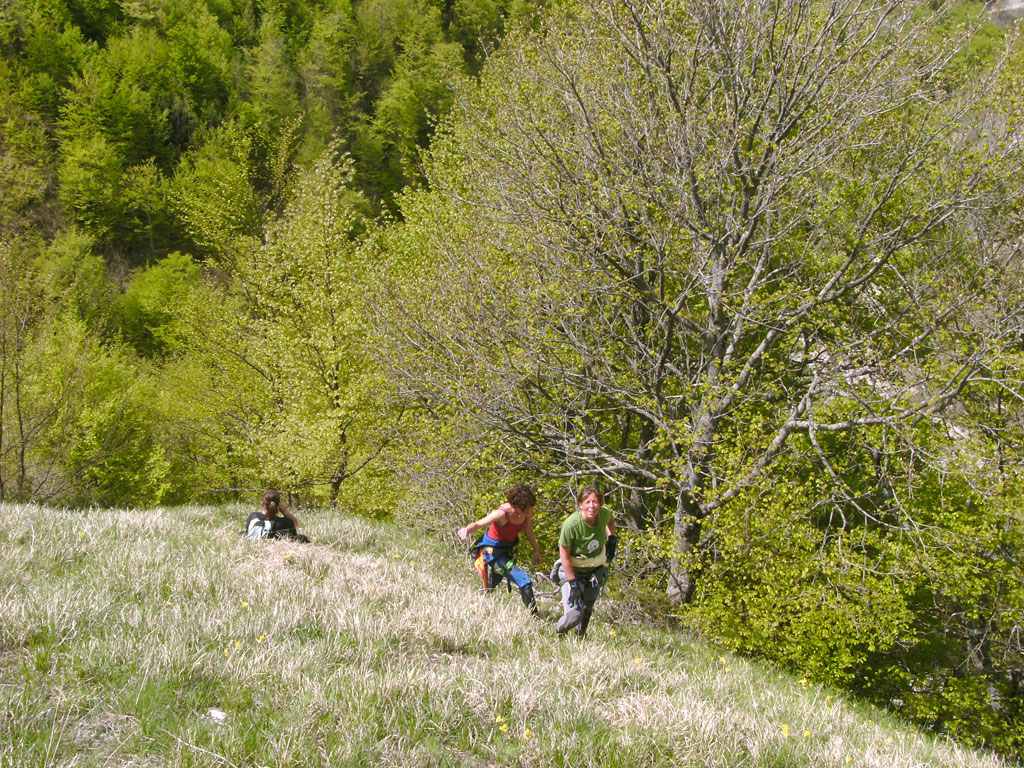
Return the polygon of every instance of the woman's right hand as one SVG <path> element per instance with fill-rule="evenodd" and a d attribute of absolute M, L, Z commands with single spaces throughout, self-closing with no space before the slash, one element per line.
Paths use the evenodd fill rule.
<path fill-rule="evenodd" d="M 459 539 L 464 541 L 468 536 L 468 526 L 464 526 L 466 527 L 460 528 L 457 532 Z"/>

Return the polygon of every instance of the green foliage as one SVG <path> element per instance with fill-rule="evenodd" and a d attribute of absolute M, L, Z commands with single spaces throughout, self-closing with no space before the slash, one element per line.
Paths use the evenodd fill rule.
<path fill-rule="evenodd" d="M 124 167 L 115 147 L 100 135 L 65 144 L 63 148 L 64 156 L 59 175 L 61 197 L 68 212 L 94 236 L 101 242 L 109 242 L 118 232 L 120 222 L 124 220 L 126 204 L 121 186 Z"/>
<path fill-rule="evenodd" d="M 246 130 L 235 123 L 210 134 L 202 146 L 185 158 L 174 180 L 172 196 L 177 214 L 184 224 L 200 255 L 231 264 L 248 257 L 258 247 L 275 209 L 282 205 L 290 177 L 294 135 L 290 132 L 283 133 L 276 140 L 260 125 Z"/>
<path fill-rule="evenodd" d="M 119 295 L 112 322 L 122 338 L 144 357 L 153 358 L 181 348 L 186 338 L 186 330 L 182 328 L 178 310 L 187 301 L 188 294 L 198 286 L 201 276 L 198 267 L 187 254 L 174 253 L 146 268 L 141 269 L 132 277 L 123 294 Z"/>
<path fill-rule="evenodd" d="M 152 159 L 164 170 L 169 169 L 173 158 L 171 110 L 180 95 L 181 87 L 171 62 L 168 42 L 151 29 L 135 28 L 131 35 L 115 38 L 110 44 L 88 60 L 81 73 L 72 78 L 62 111 L 61 122 L 64 139 L 73 141 L 100 136 L 117 148 L 120 160 L 128 167 Z"/>
<path fill-rule="evenodd" d="M 21 446 L 25 453 L 21 491 L 29 498 L 61 499 L 71 503 L 117 503 L 144 505 L 160 503 L 170 489 L 169 468 L 153 427 L 152 392 L 132 357 L 119 348 L 100 345 L 80 320 L 65 314 L 50 318 L 25 354 L 23 364 L 27 374 L 21 379 L 17 414 L 21 423 L 28 428 Z"/>
<path fill-rule="evenodd" d="M 68 229 L 56 237 L 41 256 L 39 264 L 39 280 L 45 291 L 46 300 L 53 306 L 58 306 L 84 322 L 91 332 L 101 336 L 105 334 L 115 299 L 115 291 L 108 278 L 106 266 L 102 258 L 94 253 L 92 239 L 80 230 Z"/>
<path fill-rule="evenodd" d="M 713 552 L 701 566 L 700 595 L 685 615 L 741 653 L 769 659 L 820 681 L 847 686 L 862 676 L 870 653 L 887 651 L 906 636 L 912 616 L 891 563 L 883 531 L 838 524 L 839 513 L 824 509 L 810 515 L 822 493 L 813 477 L 803 485 L 781 480 L 731 507 L 716 520 Z"/>
<path fill-rule="evenodd" d="M 8 254 L 25 247 L 23 265 L 11 275 L 12 303 L 27 309 L 11 322 L 5 356 L 5 389 L 46 379 L 59 406 L 48 409 L 31 398 L 5 401 L 5 461 L 27 448 L 12 476 L 18 499 L 45 485 L 26 459 L 44 449 L 9 427 L 22 407 L 36 419 L 33 435 L 54 429 L 47 448 L 57 467 L 44 493 L 55 499 L 112 498 L 116 477 L 153 499 L 191 484 L 197 492 L 266 481 L 324 483 L 313 490 L 383 515 L 392 507 L 383 470 L 370 468 L 346 490 L 336 483 L 381 450 L 385 428 L 373 441 L 355 432 L 369 393 L 383 393 L 378 373 L 362 357 L 363 309 L 365 264 L 354 249 L 368 215 L 419 173 L 417 155 L 450 103 L 450 82 L 480 60 L 479 40 L 495 43 L 508 16 L 521 12 L 504 3 L 361 2 L 288 0 L 259 4 L 243 0 L 11 0 L 0 14 L 0 233 Z M 339 200 L 308 197 L 302 182 L 321 156 L 355 152 Z M 141 412 L 117 398 L 129 427 L 118 433 L 117 406 L 98 407 L 115 382 L 152 406 Z M 338 221 L 345 234 L 317 243 L 320 212 L 338 204 L 347 211 Z M 333 275 L 297 268 L 306 247 L 337 264 Z M 45 362 L 57 328 L 66 339 L 67 366 Z M 200 327 L 202 319 L 241 333 L 248 345 Z M 177 489 L 168 491 L 159 480 L 161 460 L 172 463 Z M 145 468 L 146 440 L 164 443 L 167 452 Z M 278 300 L 282 288 L 253 278 L 264 267 L 266 280 L 281 280 L 298 303 Z M 265 472 L 262 434 L 277 457 Z M 280 402 L 292 403 L 286 417 L 274 416 Z M 336 322 L 334 335 L 320 333 L 322 322 Z M 98 381 L 93 389 L 82 388 L 86 372 Z M 70 418 L 74 392 L 81 423 Z M 226 390 L 197 391 L 197 381 Z"/>
<path fill-rule="evenodd" d="M 38 114 L 52 125 L 58 116 L 61 90 L 69 85 L 71 79 L 94 49 L 87 42 L 80 28 L 73 23 L 66 5 L 58 0 L 52 2 L 11 3 L 8 12 L 9 28 L 2 46 L 8 66 L 12 65 L 19 76 L 17 99 L 24 109 Z"/>
<path fill-rule="evenodd" d="M 337 135 L 356 156 L 357 182 L 372 204 L 387 203 L 404 184 L 419 177 L 416 155 L 430 138 L 435 121 L 450 106 L 450 82 L 476 54 L 460 29 L 461 7 L 444 22 L 438 8 L 427 2 L 282 2 L 261 5 L 197 0 L 142 0 L 128 3 L 19 0 L 5 10 L 2 110 L 5 146 L 17 165 L 0 164 L 6 178 L 4 211 L 41 206 L 49 184 L 55 185 L 67 219 L 90 235 L 106 258 L 136 266 L 189 247 L 192 221 L 176 218 L 166 202 L 189 181 L 175 179 L 180 169 L 190 174 L 193 164 L 182 157 L 201 148 L 225 125 L 262 133 L 271 144 L 295 140 L 301 164 L 311 164 Z M 472 10 L 474 28 L 492 40 L 500 30 L 505 9 L 492 8 L 482 15 Z M 279 215 L 285 202 L 277 199 L 273 212 Z"/>
<path fill-rule="evenodd" d="M 1021 713 L 1017 703 L 1018 677 L 1024 654 L 1019 638 L 1024 562 L 1019 558 L 1024 532 L 1015 504 L 1019 482 L 993 471 L 983 442 L 961 446 L 956 457 L 933 442 L 933 449 L 945 454 L 938 465 L 918 463 L 904 482 L 913 489 L 905 527 L 896 531 L 883 523 L 892 507 L 871 501 L 870 458 L 849 442 L 838 441 L 831 448 L 834 462 L 862 462 L 865 482 L 856 503 L 824 504 L 821 474 L 803 471 L 797 466 L 722 513 L 709 535 L 714 543 L 702 563 L 699 596 L 683 613 L 686 619 L 743 655 L 768 659 L 809 678 L 847 688 L 920 724 L 956 734 L 960 739 L 1010 755 L 1020 753 Z M 927 533 L 923 540 L 908 535 L 910 524 Z M 919 427 L 934 440 L 938 436 L 935 427 Z"/>
<path fill-rule="evenodd" d="M 421 38 L 403 40 L 401 57 L 396 61 L 393 76 L 378 101 L 372 128 L 385 147 L 396 153 L 401 163 L 404 179 L 416 179 L 418 151 L 430 137 L 436 116 L 446 113 L 452 98 L 449 84 L 458 76 L 461 60 L 461 51 L 457 45 L 448 43 L 429 43 Z"/>
<path fill-rule="evenodd" d="M 267 122 L 273 131 L 300 117 L 301 107 L 298 93 L 300 85 L 288 47 L 288 41 L 272 14 L 261 25 L 259 45 L 247 52 L 246 67 L 239 114 L 241 120 L 247 124 Z"/>
<path fill-rule="evenodd" d="M 372 465 L 394 427 L 384 398 L 387 387 L 369 361 L 365 345 L 367 298 L 374 272 L 366 254 L 357 247 L 366 230 L 364 199 L 351 189 L 352 163 L 332 144 L 309 170 L 274 177 L 269 192 L 282 195 L 289 201 L 281 219 L 260 223 L 256 232 L 245 233 L 243 223 L 234 234 L 217 225 L 218 217 L 238 211 L 224 201 L 239 192 L 256 202 L 258 185 L 237 165 L 234 177 L 206 173 L 208 168 L 232 167 L 224 157 L 219 166 L 196 161 L 197 183 L 209 183 L 222 197 L 184 192 L 181 202 L 194 222 L 223 240 L 211 243 L 226 280 L 221 286 L 203 285 L 182 299 L 182 356 L 175 362 L 193 377 L 209 382 L 210 388 L 183 423 L 193 450 L 220 454 L 209 465 L 217 468 L 206 482 L 214 487 L 278 487 L 378 515 L 386 514 L 389 495 L 381 491 L 385 478 Z"/>
<path fill-rule="evenodd" d="M 87 38 L 102 43 L 110 36 L 115 33 L 122 18 L 121 4 L 116 0 L 66 0 L 65 5 L 72 19 Z"/>

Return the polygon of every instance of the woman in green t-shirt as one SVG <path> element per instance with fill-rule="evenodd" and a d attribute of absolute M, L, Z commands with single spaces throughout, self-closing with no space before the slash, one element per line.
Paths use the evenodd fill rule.
<path fill-rule="evenodd" d="M 599 489 L 589 486 L 581 490 L 577 497 L 578 508 L 563 523 L 559 538 L 559 562 L 556 575 L 561 585 L 563 612 L 556 629 L 561 635 L 577 626 L 579 636 L 585 635 L 596 599 L 600 594 L 608 575 L 607 565 L 614 555 L 616 541 L 614 519 L 611 510 L 602 507 L 603 497 Z"/>

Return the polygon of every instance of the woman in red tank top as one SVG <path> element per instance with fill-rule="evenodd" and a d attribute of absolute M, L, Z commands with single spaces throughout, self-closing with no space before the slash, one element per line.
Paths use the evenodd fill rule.
<path fill-rule="evenodd" d="M 519 534 L 531 524 L 532 516 L 532 510 L 528 513 L 524 513 L 506 503 L 499 506 L 496 511 L 503 511 L 505 523 L 501 523 L 497 518 L 490 525 L 487 531 L 487 536 L 503 543 L 514 543 L 517 539 Z"/>
<path fill-rule="evenodd" d="M 475 564 L 483 580 L 485 592 L 491 590 L 505 579 L 520 591 L 523 601 L 534 614 L 538 611 L 533 592 L 532 578 L 514 563 L 514 546 L 521 532 L 532 545 L 534 565 L 541 565 L 541 556 L 532 525 L 532 520 L 536 497 L 532 488 L 522 483 L 511 486 L 507 493 L 507 501 L 496 508 L 483 518 L 459 529 L 457 533 L 460 539 L 465 540 L 475 532 L 486 528 L 486 532 L 476 544 Z"/>
<path fill-rule="evenodd" d="M 511 487 L 507 494 L 508 501 L 500 505 L 483 518 L 458 530 L 457 534 L 461 540 L 465 540 L 476 531 L 487 528 L 486 535 L 493 540 L 510 544 L 514 543 L 522 532 L 533 548 L 535 564 L 540 565 L 542 560 L 532 525 L 532 518 L 536 501 L 535 495 L 530 487 L 524 484 L 516 484 Z"/>

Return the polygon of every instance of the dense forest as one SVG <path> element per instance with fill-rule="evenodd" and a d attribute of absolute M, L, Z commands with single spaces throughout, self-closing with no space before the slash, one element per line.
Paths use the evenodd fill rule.
<path fill-rule="evenodd" d="M 592 480 L 607 489 L 623 532 L 613 589 L 644 613 L 695 628 L 725 646 L 856 692 L 934 730 L 1019 758 L 1024 752 L 1024 528 L 1019 502 L 1024 455 L 1024 267 L 1021 260 L 1021 129 L 1024 112 L 1024 47 L 1015 33 L 990 24 L 983 3 L 786 0 L 6 0 L 0 21 L 0 501 L 137 507 L 246 498 L 273 484 L 302 504 L 330 505 L 341 513 L 399 518 L 426 534 L 443 532 L 494 504 L 510 479 L 528 479 L 540 488 L 539 535 L 550 551 L 573 489 Z"/>

